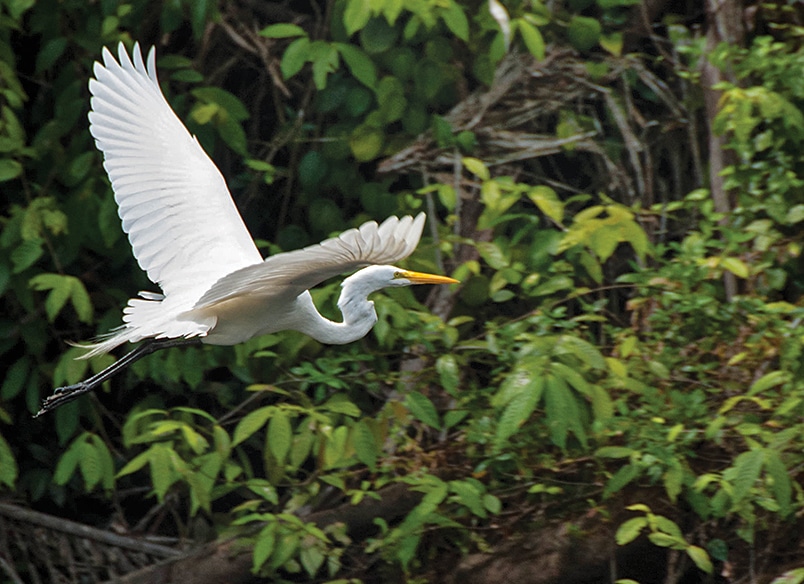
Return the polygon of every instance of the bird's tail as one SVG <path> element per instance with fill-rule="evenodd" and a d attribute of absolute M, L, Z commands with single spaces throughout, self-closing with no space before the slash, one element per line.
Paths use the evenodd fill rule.
<path fill-rule="evenodd" d="M 194 302 L 183 299 L 168 299 L 159 294 L 141 293 L 142 298 L 131 298 L 123 311 L 123 325 L 106 334 L 97 337 L 94 342 L 83 344 L 70 343 L 88 351 L 78 358 L 87 359 L 107 353 L 119 346 L 128 342 L 137 342 L 147 338 L 165 339 L 170 338 L 188 338 L 205 336 L 214 323 L 214 319 L 203 319 L 181 318 L 187 308 Z"/>

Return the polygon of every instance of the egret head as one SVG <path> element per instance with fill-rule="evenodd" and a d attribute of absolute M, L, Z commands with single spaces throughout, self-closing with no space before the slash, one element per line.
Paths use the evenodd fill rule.
<path fill-rule="evenodd" d="M 362 269 L 344 280 L 342 284 L 343 291 L 338 303 L 341 308 L 360 298 L 364 299 L 373 292 L 390 287 L 402 287 L 417 284 L 446 284 L 455 283 L 459 281 L 449 277 L 416 272 L 389 265 L 373 265 Z"/>

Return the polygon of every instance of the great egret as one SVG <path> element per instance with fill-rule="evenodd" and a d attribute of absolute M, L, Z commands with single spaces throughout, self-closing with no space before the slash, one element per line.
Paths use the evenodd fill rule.
<path fill-rule="evenodd" d="M 90 131 L 104 157 L 104 166 L 111 182 L 124 231 L 128 234 L 134 256 L 151 281 L 160 286 L 162 293 L 141 292 L 139 298 L 131 298 L 124 310 L 123 325 L 89 345 L 83 359 L 103 354 L 126 342 L 144 341 L 142 345 L 99 373 L 77 384 L 58 388 L 44 402 L 38 416 L 89 391 L 135 361 L 156 350 L 190 342 L 224 345 L 238 344 L 256 336 L 284 330 L 297 330 L 327 344 L 345 344 L 365 336 L 378 319 L 368 295 L 382 288 L 418 284 L 450 284 L 458 281 L 448 277 L 414 272 L 387 265 L 407 257 L 417 246 L 426 216 L 390 217 L 380 225 L 371 221 L 317 245 L 263 259 L 237 211 L 221 173 L 171 109 L 157 82 L 154 47 L 150 50 L 146 69 L 138 43 L 133 47 L 133 63 L 121 42 L 118 60 L 104 47 L 102 64 L 96 61 L 89 87 L 91 95 Z M 344 281 L 338 304 L 344 322 L 332 322 L 317 312 L 308 289 L 331 277 L 368 265 Z"/>

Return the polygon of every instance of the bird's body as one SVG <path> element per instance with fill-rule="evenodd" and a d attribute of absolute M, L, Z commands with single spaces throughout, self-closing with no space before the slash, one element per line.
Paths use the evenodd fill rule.
<path fill-rule="evenodd" d="M 112 185 L 123 228 L 128 235 L 135 258 L 150 280 L 159 285 L 163 293 L 143 292 L 125 306 L 122 326 L 87 346 L 86 358 L 105 353 L 127 342 L 146 341 L 152 345 L 129 354 L 107 370 L 77 385 L 60 388 L 47 400 L 38 415 L 87 392 L 131 362 L 159 348 L 195 339 L 207 344 L 233 345 L 263 334 L 295 329 L 327 344 L 349 343 L 366 335 L 378 319 L 368 295 L 384 287 L 428 283 L 453 283 L 452 278 L 408 271 L 389 265 L 410 255 L 418 244 L 425 219 L 424 215 L 389 218 L 380 225 L 371 221 L 322 243 L 299 250 L 278 254 L 263 260 L 237 210 L 220 172 L 174 113 L 161 92 L 156 75 L 154 50 L 149 51 L 147 67 L 136 44 L 132 62 L 121 42 L 118 62 L 106 48 L 103 52 L 103 64 L 97 62 L 89 86 L 91 94 L 90 131 L 104 156 L 104 165 Z M 308 290 L 328 278 L 369 265 L 344 281 L 338 305 L 343 315 L 343 322 L 333 322 L 318 314 Z"/>

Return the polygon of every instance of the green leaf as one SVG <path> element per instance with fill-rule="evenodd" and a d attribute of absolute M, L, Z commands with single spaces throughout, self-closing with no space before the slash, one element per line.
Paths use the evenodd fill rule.
<path fill-rule="evenodd" d="M 238 424 L 233 435 L 232 446 L 236 446 L 246 440 L 264 425 L 275 413 L 277 409 L 273 406 L 267 406 L 253 411 L 246 415 Z"/>
<path fill-rule="evenodd" d="M 749 396 L 754 396 L 770 388 L 790 381 L 790 372 L 777 370 L 766 374 L 761 377 L 752 384 L 747 394 Z"/>
<path fill-rule="evenodd" d="M 676 503 L 678 495 L 681 493 L 684 475 L 684 471 L 680 462 L 676 459 L 672 459 L 667 470 L 665 472 L 663 476 L 665 489 L 671 502 Z"/>
<path fill-rule="evenodd" d="M 349 36 L 362 29 L 368 22 L 371 16 L 371 4 L 370 0 L 348 0 L 343 15 L 343 21 L 346 31 Z"/>
<path fill-rule="evenodd" d="M 364 162 L 375 159 L 382 151 L 385 139 L 385 135 L 381 129 L 365 123 L 356 127 L 352 132 L 349 139 L 349 145 L 353 155 L 358 162 Z"/>
<path fill-rule="evenodd" d="M 617 492 L 639 476 L 639 468 L 632 464 L 627 464 L 619 469 L 608 482 L 604 489 L 603 496 L 607 497 Z"/>
<path fill-rule="evenodd" d="M 779 506 L 779 512 L 782 517 L 788 516 L 792 511 L 791 503 L 792 499 L 792 486 L 790 478 L 791 470 L 789 473 L 778 452 L 770 448 L 764 450 L 764 466 L 768 476 L 772 482 L 770 489 Z"/>
<path fill-rule="evenodd" d="M 353 443 L 358 460 L 373 470 L 380 452 L 374 433 L 369 426 L 366 420 L 362 420 L 355 425 L 353 432 Z"/>
<path fill-rule="evenodd" d="M 177 479 L 171 459 L 171 454 L 170 447 L 165 444 L 153 444 L 148 451 L 150 453 L 148 461 L 150 467 L 151 481 L 155 493 L 159 501 L 162 502 L 170 487 Z"/>
<path fill-rule="evenodd" d="M 280 67 L 284 79 L 288 80 L 298 73 L 306 62 L 310 59 L 310 51 L 311 41 L 306 36 L 295 40 L 288 46 L 283 55 Z"/>
<path fill-rule="evenodd" d="M 343 59 L 347 67 L 354 77 L 361 83 L 370 89 L 374 90 L 377 82 L 377 72 L 375 64 L 366 53 L 359 48 L 353 45 L 342 43 L 335 43 L 335 46 Z"/>
<path fill-rule="evenodd" d="M 602 29 L 600 22 L 593 18 L 575 15 L 571 18 L 567 32 L 569 41 L 575 49 L 582 52 L 587 51 L 594 47 L 600 40 Z"/>
<path fill-rule="evenodd" d="M 277 523 L 272 522 L 262 529 L 258 535 L 252 551 L 252 572 L 256 574 L 271 556 L 274 550 L 276 538 Z"/>
<path fill-rule="evenodd" d="M 78 279 L 74 277 L 70 277 L 70 299 L 73 306 L 80 321 L 86 323 L 91 323 L 93 319 L 93 306 L 89 295 L 83 283 Z"/>
<path fill-rule="evenodd" d="M 757 449 L 741 453 L 734 461 L 734 465 L 735 477 L 733 483 L 732 501 L 734 506 L 744 499 L 755 484 L 760 474 L 762 468 L 764 457 L 764 453 L 762 449 Z"/>
<path fill-rule="evenodd" d="M 543 213 L 557 224 L 561 225 L 564 215 L 564 206 L 553 189 L 546 186 L 540 185 L 529 189 L 527 194 L 529 198 L 539 209 Z"/>
<path fill-rule="evenodd" d="M 707 552 L 702 548 L 690 544 L 686 549 L 688 555 L 699 569 L 708 574 L 713 574 L 713 564 Z"/>
<path fill-rule="evenodd" d="M 602 447 L 595 451 L 594 455 L 597 457 L 610 458 L 627 458 L 637 451 L 627 447 L 615 446 L 605 446 L 607 447 Z"/>
<path fill-rule="evenodd" d="M 566 441 L 569 431 L 572 431 L 581 443 L 586 446 L 586 434 L 582 423 L 580 410 L 575 397 L 563 379 L 550 374 L 545 380 L 545 404 L 546 422 L 550 431 L 551 439 L 560 448 L 566 448 Z"/>
<path fill-rule="evenodd" d="M 95 447 L 87 441 L 80 443 L 79 452 L 79 466 L 84 480 L 86 492 L 88 492 L 95 488 L 102 478 L 102 467 L 100 457 Z"/>
<path fill-rule="evenodd" d="M 571 354 L 593 369 L 606 370 L 606 362 L 604 357 L 596 347 L 587 341 L 576 336 L 572 335 L 560 335 L 556 348 L 559 351 Z"/>
<path fill-rule="evenodd" d="M 303 29 L 297 25 L 290 23 L 277 23 L 279 24 L 270 25 L 262 29 L 259 34 L 262 36 L 269 38 L 286 38 L 298 36 L 306 36 L 307 34 L 304 29 Z"/>
<path fill-rule="evenodd" d="M 412 391 L 406 397 L 405 404 L 411 414 L 418 420 L 434 428 L 439 429 L 440 425 L 439 417 L 436 408 L 430 399 L 418 392 Z"/>
<path fill-rule="evenodd" d="M 9 401 L 20 393 L 24 386 L 25 382 L 28 378 L 32 363 L 31 357 L 26 355 L 15 361 L 6 371 L 0 392 L 0 400 Z"/>
<path fill-rule="evenodd" d="M 507 404 L 499 420 L 493 443 L 496 450 L 501 449 L 510 436 L 516 433 L 521 426 L 528 420 L 541 398 L 544 387 L 544 381 L 542 377 L 530 377 L 527 382 L 523 382 L 516 384 L 522 389 Z"/>
<path fill-rule="evenodd" d="M 545 45 L 544 40 L 540 31 L 524 19 L 517 19 L 517 28 L 528 50 L 537 60 L 542 61 L 545 57 Z"/>
<path fill-rule="evenodd" d="M 0 434 L 0 484 L 4 484 L 13 489 L 18 475 L 18 467 L 12 451 L 7 441 Z"/>
<path fill-rule="evenodd" d="M 665 547 L 678 550 L 686 549 L 689 545 L 682 539 L 680 539 L 676 536 L 661 532 L 653 532 L 648 534 L 648 538 L 653 544 L 661 547 Z"/>
<path fill-rule="evenodd" d="M 322 410 L 343 414 L 352 417 L 357 417 L 361 415 L 361 410 L 343 394 L 334 394 L 330 399 L 319 407 Z"/>
<path fill-rule="evenodd" d="M 436 362 L 436 371 L 438 372 L 440 381 L 442 386 L 447 393 L 453 394 L 457 391 L 460 381 L 460 372 L 459 367 L 454 355 L 450 354 L 440 355 Z"/>
<path fill-rule="evenodd" d="M 58 485 L 65 485 L 71 478 L 80 460 L 81 454 L 80 450 L 78 446 L 84 442 L 78 437 L 61 457 L 58 462 L 53 476 L 53 482 Z"/>
<path fill-rule="evenodd" d="M 490 176 L 489 170 L 481 160 L 471 157 L 465 157 L 461 159 L 464 167 L 470 172 L 482 180 L 489 180 Z"/>
<path fill-rule="evenodd" d="M 741 260 L 735 257 L 726 257 L 721 259 L 720 264 L 723 268 L 740 278 L 746 279 L 749 277 L 750 273 L 748 266 Z"/>
<path fill-rule="evenodd" d="M 212 104 L 216 104 L 228 114 L 231 118 L 240 121 L 247 120 L 250 116 L 249 110 L 245 106 L 240 99 L 233 94 L 221 88 L 209 86 L 211 87 L 203 87 L 195 88 L 190 92 L 198 99 L 205 103 Z"/>
<path fill-rule="evenodd" d="M 467 18 L 461 5 L 454 0 L 448 0 L 446 8 L 441 12 L 441 16 L 448 29 L 457 37 L 465 42 L 469 41 L 469 23 Z"/>
<path fill-rule="evenodd" d="M 11 259 L 13 267 L 12 273 L 16 274 L 21 272 L 34 264 L 43 254 L 43 247 L 44 240 L 37 238 L 24 241 L 11 252 Z"/>
<path fill-rule="evenodd" d="M 642 531 L 648 524 L 648 518 L 644 517 L 637 517 L 627 520 L 619 526 L 615 535 L 615 538 L 617 545 L 625 545 L 635 540 L 640 535 Z"/>
<path fill-rule="evenodd" d="M 482 500 L 482 494 L 471 482 L 462 480 L 449 481 L 449 488 L 456 496 L 457 502 L 466 507 L 476 516 L 482 518 L 487 518 L 486 510 Z"/>
<path fill-rule="evenodd" d="M 15 160 L 9 159 L 0 159 L 0 182 L 3 182 L 11 180 L 19 176 L 22 172 L 23 168 L 21 164 Z"/>
<path fill-rule="evenodd" d="M 287 413 L 282 410 L 277 410 L 268 423 L 267 440 L 267 444 L 278 463 L 282 465 L 290 449 L 293 435 L 291 425 Z"/>

